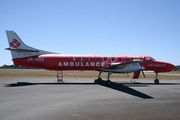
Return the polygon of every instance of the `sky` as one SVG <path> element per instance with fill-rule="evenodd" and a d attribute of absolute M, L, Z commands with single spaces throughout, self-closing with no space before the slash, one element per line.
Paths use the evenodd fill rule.
<path fill-rule="evenodd" d="M 101 54 L 144 55 L 148 55 L 158 60 L 170 62 L 176 65 L 180 65 L 180 0 L 1 0 L 0 5 L 0 66 L 5 65 L 3 64 L 9 65 L 13 64 L 10 52 L 4 49 L 9 47 L 6 35 L 4 30 L 14 30 L 24 42 L 28 45 L 36 48 L 54 52 L 69 54 Z"/>

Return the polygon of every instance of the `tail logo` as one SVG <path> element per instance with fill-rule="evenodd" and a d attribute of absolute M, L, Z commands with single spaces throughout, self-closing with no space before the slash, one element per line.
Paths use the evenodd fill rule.
<path fill-rule="evenodd" d="M 21 44 L 17 39 L 12 39 L 14 40 L 10 43 L 10 47 L 14 48 L 18 48 Z"/>

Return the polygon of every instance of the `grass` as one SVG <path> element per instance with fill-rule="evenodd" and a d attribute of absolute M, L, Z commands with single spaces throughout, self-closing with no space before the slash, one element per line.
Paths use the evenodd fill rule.
<path fill-rule="evenodd" d="M 0 78 L 32 78 L 51 78 L 56 77 L 57 73 L 56 71 L 51 71 L 39 69 L 0 69 Z M 72 78 L 82 77 L 97 78 L 98 74 L 98 72 L 96 71 L 64 71 L 65 77 L 74 77 Z M 176 80 L 180 80 L 180 71 L 174 71 L 167 74 L 159 74 L 159 79 Z M 129 73 L 127 77 L 127 74 L 113 74 L 112 73 L 111 78 L 129 78 L 131 79 L 133 75 L 133 73 Z M 151 73 L 152 74 L 146 73 L 145 72 L 147 80 L 148 79 L 153 79 L 155 78 L 155 74 Z M 107 73 L 102 73 L 102 78 L 106 78 L 107 77 Z M 140 79 L 144 79 L 144 78 L 141 73 L 140 78 Z M 170 75 L 172 74 L 179 74 L 177 75 Z"/>

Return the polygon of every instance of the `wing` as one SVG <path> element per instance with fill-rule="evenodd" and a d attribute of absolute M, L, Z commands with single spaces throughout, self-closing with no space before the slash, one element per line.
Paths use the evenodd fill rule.
<path fill-rule="evenodd" d="M 99 70 L 100 71 L 108 72 L 121 73 L 126 73 L 138 71 L 143 69 L 145 68 L 138 63 L 144 61 L 140 59 L 137 59 L 136 60 L 120 63 L 113 63 L 106 67 Z"/>
<path fill-rule="evenodd" d="M 135 60 L 121 63 L 114 63 L 104 69 L 110 69 L 123 68 L 130 65 L 141 62 L 144 60 L 138 59 Z"/>

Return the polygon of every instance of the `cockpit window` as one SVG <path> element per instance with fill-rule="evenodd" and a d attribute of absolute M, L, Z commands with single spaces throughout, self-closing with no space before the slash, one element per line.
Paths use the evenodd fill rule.
<path fill-rule="evenodd" d="M 145 59 L 147 60 L 145 61 L 151 61 L 156 60 L 154 58 L 150 57 L 149 57 Z"/>

